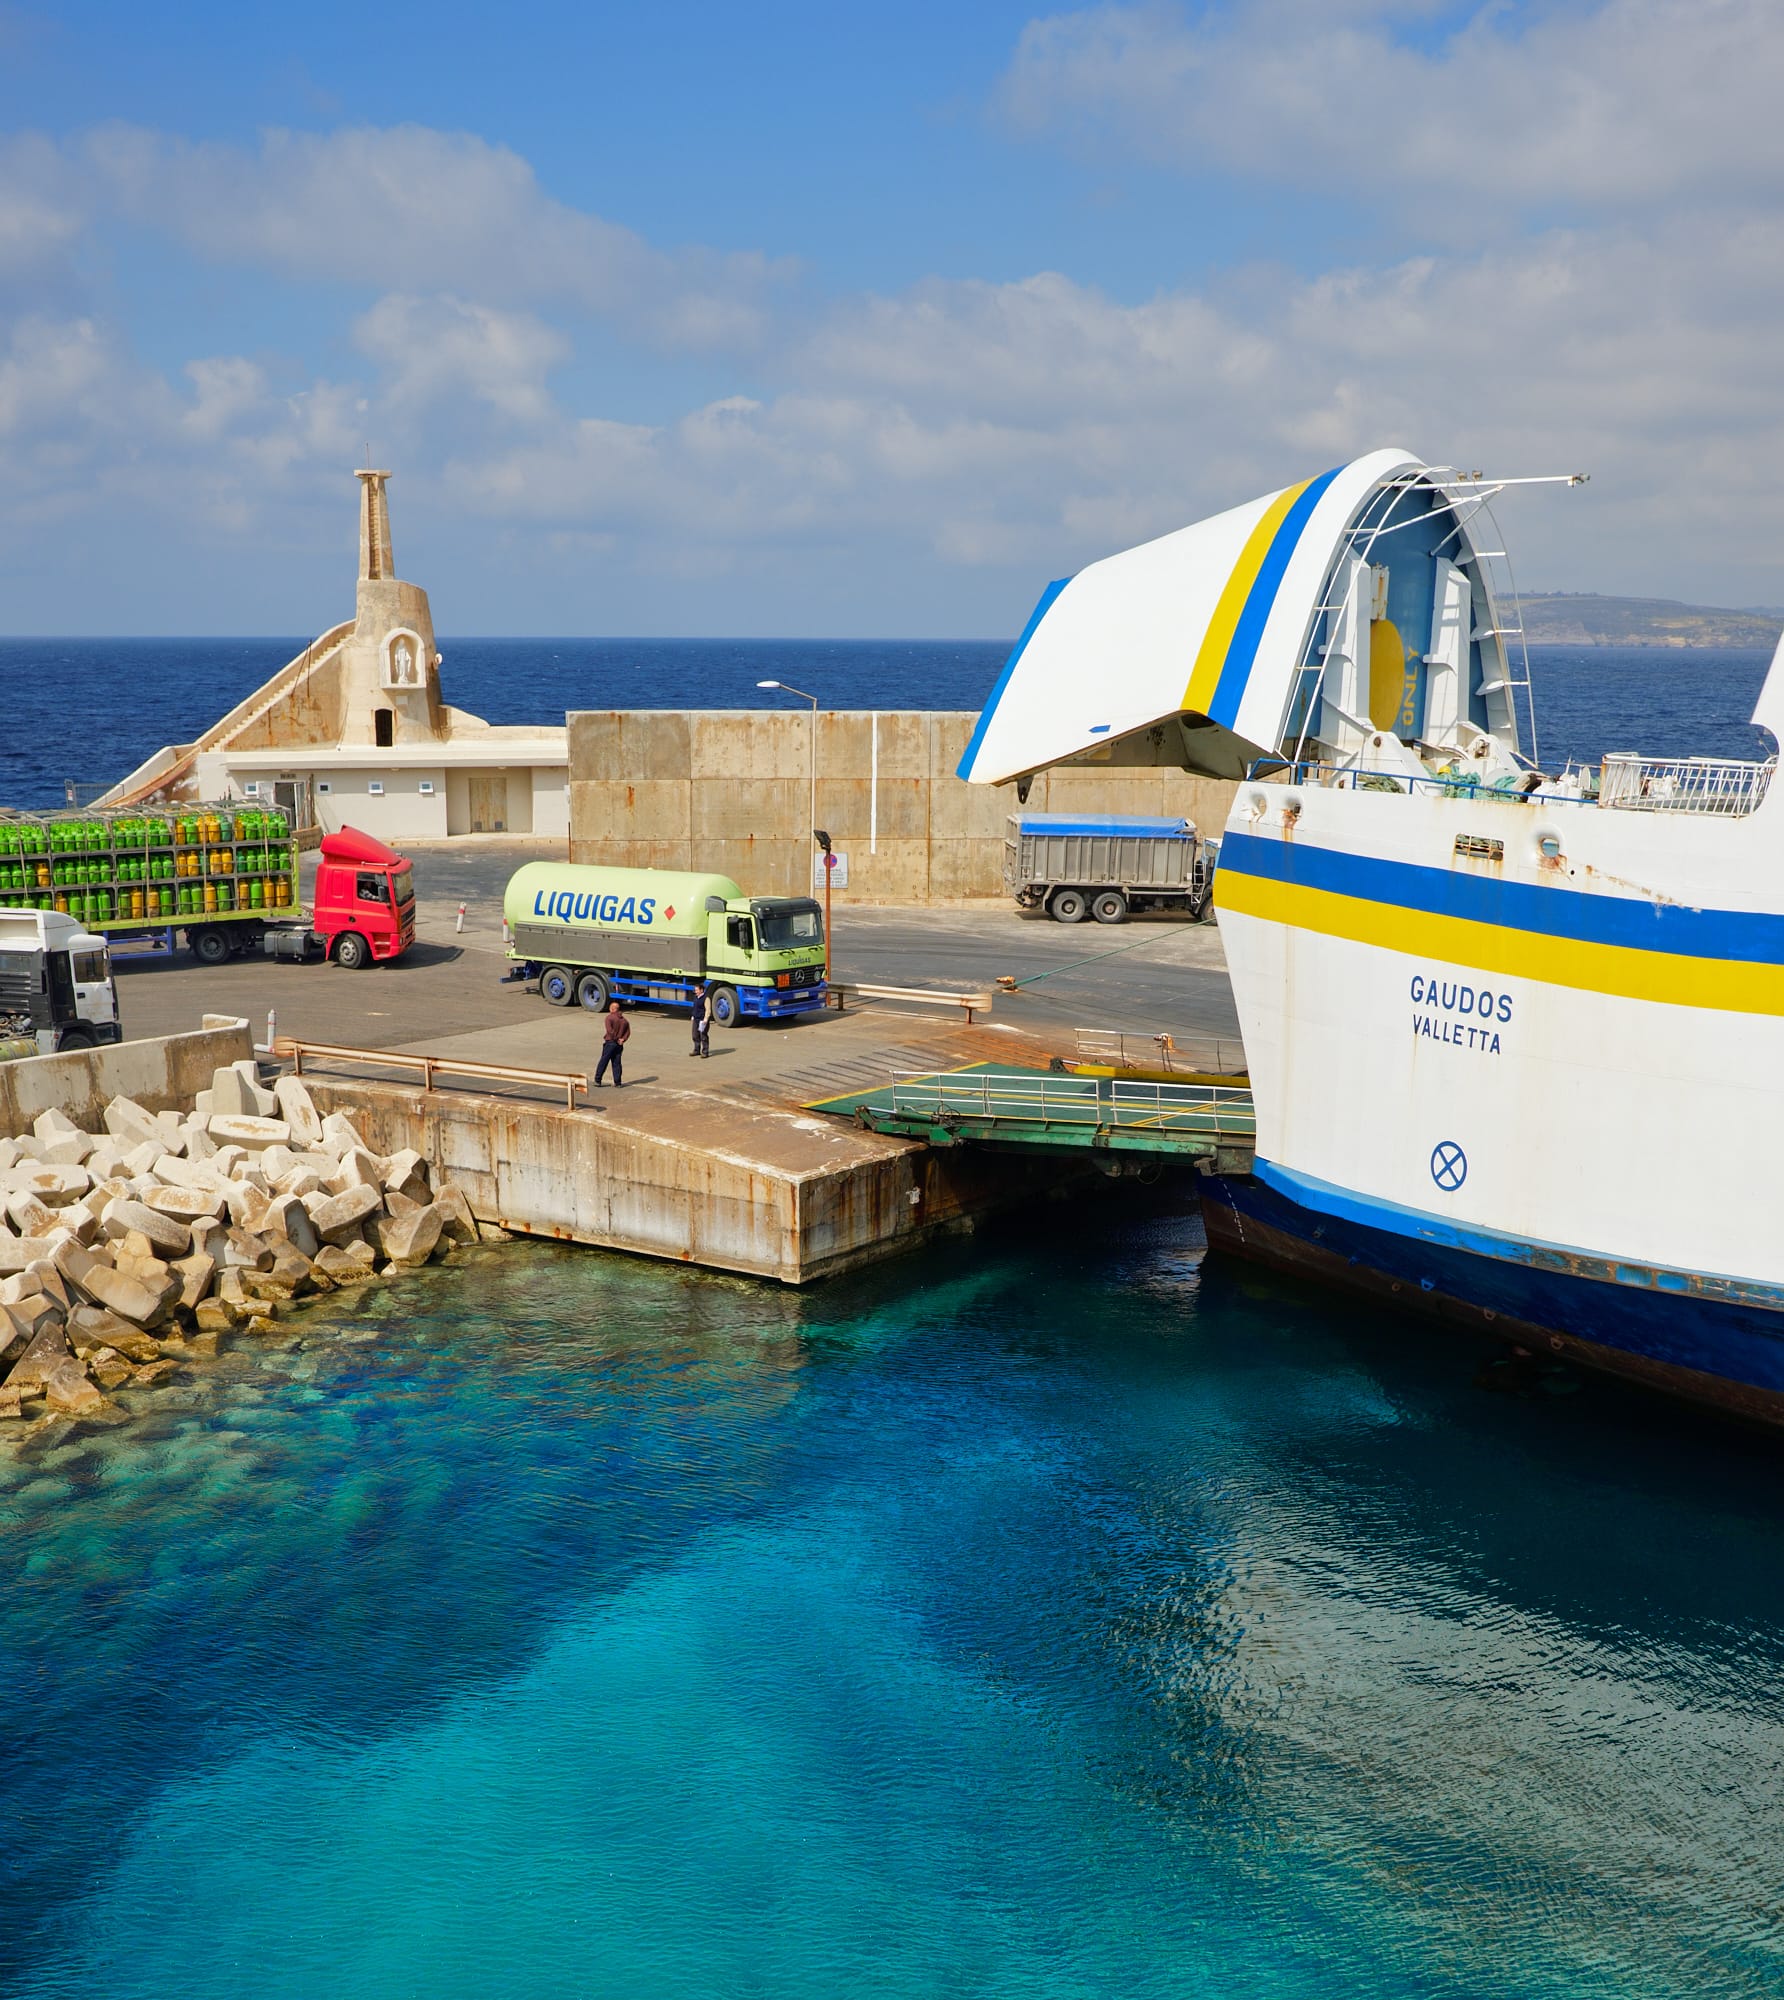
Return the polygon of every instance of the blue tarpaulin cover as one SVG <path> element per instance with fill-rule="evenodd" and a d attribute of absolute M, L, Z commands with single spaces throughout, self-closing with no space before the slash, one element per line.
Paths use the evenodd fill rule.
<path fill-rule="evenodd" d="M 1193 824 L 1180 817 L 1130 816 L 1090 816 L 1071 814 L 1029 814 L 1018 817 L 1019 830 L 1026 834 L 1054 834 L 1123 837 L 1192 837 Z"/>

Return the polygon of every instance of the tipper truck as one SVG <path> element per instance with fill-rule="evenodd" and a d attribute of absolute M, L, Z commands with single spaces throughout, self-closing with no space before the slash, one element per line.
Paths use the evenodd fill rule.
<path fill-rule="evenodd" d="M 401 955 L 415 937 L 411 863 L 382 843 L 350 827 L 323 837 L 314 910 L 306 916 L 299 899 L 297 847 L 284 814 L 227 800 L 216 805 L 155 811 L 0 815 L 0 908 L 61 912 L 105 939 L 131 943 L 143 952 L 172 950 L 179 934 L 202 963 L 217 965 L 243 952 L 297 959 L 319 954 L 354 969 Z"/>
<path fill-rule="evenodd" d="M 1089 916 L 1105 924 L 1123 923 L 1129 914 L 1149 909 L 1180 910 L 1197 920 L 1207 912 L 1217 849 L 1198 838 L 1193 822 L 1179 818 L 1032 814 L 1010 817 L 1005 856 L 1006 883 L 1020 908 L 1043 907 L 1056 922 L 1077 923 Z"/>
<path fill-rule="evenodd" d="M 726 876 L 532 862 L 518 870 L 508 884 L 503 908 L 511 952 L 548 1004 L 603 1011 L 613 999 L 690 1010 L 700 981 L 713 980 L 712 1019 L 722 1028 L 744 1019 L 783 1021 L 823 1008 L 825 997 L 823 911 L 811 898 L 751 898 Z"/>
<path fill-rule="evenodd" d="M 122 1039 L 106 942 L 67 915 L 51 910 L 0 909 L 0 1060 L 93 1047 Z"/>

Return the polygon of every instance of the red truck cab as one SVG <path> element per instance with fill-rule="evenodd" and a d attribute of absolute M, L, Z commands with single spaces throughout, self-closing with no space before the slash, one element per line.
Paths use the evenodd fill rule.
<path fill-rule="evenodd" d="M 349 969 L 361 969 L 374 961 L 398 958 L 415 939 L 415 912 L 412 863 L 375 838 L 347 826 L 322 837 L 311 928 L 322 941 L 326 955 Z"/>

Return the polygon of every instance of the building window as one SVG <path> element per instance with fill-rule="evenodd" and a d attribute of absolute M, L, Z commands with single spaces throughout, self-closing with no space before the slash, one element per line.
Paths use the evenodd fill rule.
<path fill-rule="evenodd" d="M 368 795 L 374 797 L 380 797 L 384 795 L 385 787 L 382 780 L 371 780 L 368 784 L 367 789 Z"/>
<path fill-rule="evenodd" d="M 419 783 L 418 792 L 423 796 L 432 796 L 436 790 L 432 780 L 423 779 Z"/>
<path fill-rule="evenodd" d="M 394 714 L 390 708 L 378 708 L 374 713 L 375 744 L 380 747 L 392 747 L 394 740 Z"/>

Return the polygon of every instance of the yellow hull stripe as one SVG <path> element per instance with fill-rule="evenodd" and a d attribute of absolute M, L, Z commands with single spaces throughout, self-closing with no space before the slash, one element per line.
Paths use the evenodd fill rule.
<path fill-rule="evenodd" d="M 1221 594 L 1186 685 L 1182 708 L 1200 714 L 1209 714 L 1239 619 L 1276 535 L 1296 501 L 1314 483 L 1311 477 L 1277 495 L 1249 536 Z"/>
<path fill-rule="evenodd" d="M 1784 1016 L 1784 966 L 1747 961 L 1703 958 L 1553 936 L 1367 900 L 1257 876 L 1222 871 L 1217 877 L 1217 908 L 1414 957 L 1611 996 L 1728 1012 Z"/>

